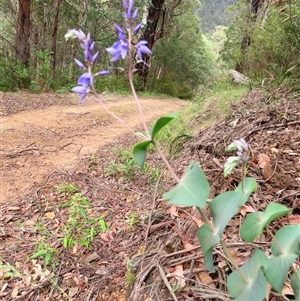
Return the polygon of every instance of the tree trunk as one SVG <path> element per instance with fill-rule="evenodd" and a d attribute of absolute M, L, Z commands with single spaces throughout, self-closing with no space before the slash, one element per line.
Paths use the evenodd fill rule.
<path fill-rule="evenodd" d="M 165 32 L 165 28 L 167 23 L 171 17 L 173 12 L 175 8 L 179 6 L 182 0 L 176 0 L 168 7 L 164 7 L 166 0 L 152 0 L 149 6 L 146 25 L 144 29 L 143 33 L 140 38 L 140 40 L 144 40 L 148 42 L 147 46 L 151 51 L 155 43 L 158 39 L 162 38 Z M 149 71 L 149 66 L 150 58 L 147 54 L 143 58 L 144 63 L 138 64 L 138 74 L 140 78 L 143 90 L 145 90 L 147 83 L 147 78 Z"/>
<path fill-rule="evenodd" d="M 56 0 L 55 2 L 54 15 L 53 26 L 52 37 L 51 56 L 51 69 L 53 74 L 54 74 L 56 66 L 56 44 L 57 36 L 58 22 L 59 10 L 61 2 L 61 0 Z"/>
<path fill-rule="evenodd" d="M 19 0 L 19 6 L 17 22 L 16 46 L 16 59 L 21 61 L 24 65 L 25 67 L 29 67 L 30 55 L 30 30 L 31 26 L 30 19 L 30 14 L 31 0 Z"/>

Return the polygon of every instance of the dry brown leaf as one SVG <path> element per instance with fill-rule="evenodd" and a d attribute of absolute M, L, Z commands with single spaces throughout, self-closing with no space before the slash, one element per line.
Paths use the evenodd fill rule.
<path fill-rule="evenodd" d="M 271 148 L 271 152 L 274 153 L 278 153 L 280 151 L 276 148 Z"/>
<path fill-rule="evenodd" d="M 22 209 L 20 207 L 14 206 L 10 206 L 12 207 L 8 207 L 7 210 L 16 211 Z"/>
<path fill-rule="evenodd" d="M 195 273 L 195 275 L 198 281 L 201 283 L 209 285 L 211 288 L 215 288 L 215 285 L 212 278 L 211 277 L 208 272 L 205 271 L 201 272 Z"/>
<path fill-rule="evenodd" d="M 183 266 L 181 263 L 180 265 L 176 265 L 175 269 L 173 273 L 174 276 L 178 279 L 180 287 L 182 288 L 185 287 L 186 284 L 183 271 Z M 176 277 L 177 276 L 179 277 Z"/>
<path fill-rule="evenodd" d="M 1 291 L 2 292 L 4 292 L 8 285 L 8 283 L 6 283 L 2 286 Z"/>
<path fill-rule="evenodd" d="M 86 263 L 90 263 L 95 260 L 99 259 L 101 257 L 95 252 L 91 254 L 86 257 L 85 261 Z"/>
<path fill-rule="evenodd" d="M 254 208 L 251 206 L 247 205 L 243 205 L 240 210 L 240 212 L 244 217 L 246 214 L 247 213 L 255 212 Z"/>
<path fill-rule="evenodd" d="M 12 291 L 11 296 L 13 299 L 17 297 L 19 290 L 19 288 L 18 287 L 14 287 L 14 289 Z"/>
<path fill-rule="evenodd" d="M 196 223 L 199 228 L 205 223 L 201 220 L 196 218 L 197 217 L 192 216 L 193 221 Z"/>
<path fill-rule="evenodd" d="M 47 212 L 45 215 L 48 219 L 53 220 L 55 217 L 55 213 L 53 212 Z"/>
<path fill-rule="evenodd" d="M 285 295 L 294 295 L 294 292 L 290 286 L 286 285 L 285 285 L 282 290 L 281 294 L 284 296 Z"/>
<path fill-rule="evenodd" d="M 183 242 L 183 246 L 185 250 L 190 250 L 195 248 L 195 245 L 192 244 L 187 241 L 181 241 Z"/>
<path fill-rule="evenodd" d="M 263 169 L 268 165 L 270 164 L 270 159 L 268 155 L 264 154 L 259 154 L 258 157 L 258 164 L 261 169 Z"/>
<path fill-rule="evenodd" d="M 144 254 L 145 250 L 145 245 L 142 245 L 138 250 L 136 254 L 134 255 L 136 256 L 140 256 L 138 255 Z"/>
<path fill-rule="evenodd" d="M 239 118 L 236 119 L 229 124 L 231 124 L 233 128 L 235 128 L 239 120 Z"/>
<path fill-rule="evenodd" d="M 263 177 L 265 180 L 270 178 L 272 176 L 273 172 L 273 171 L 270 164 L 268 164 L 264 167 L 263 172 Z"/>
<path fill-rule="evenodd" d="M 174 205 L 171 205 L 171 207 L 169 209 L 171 216 L 175 217 L 179 217 L 178 213 L 177 209 L 178 211 L 178 207 Z"/>
<path fill-rule="evenodd" d="M 68 294 L 71 299 L 73 297 L 78 293 L 79 289 L 78 287 L 72 287 L 68 289 L 70 290 L 69 291 Z"/>

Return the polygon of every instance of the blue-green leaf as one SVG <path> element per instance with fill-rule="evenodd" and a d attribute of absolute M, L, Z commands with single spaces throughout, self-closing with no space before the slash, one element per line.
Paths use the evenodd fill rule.
<path fill-rule="evenodd" d="M 253 178 L 245 177 L 241 183 L 239 183 L 239 184 L 235 190 L 235 191 L 239 191 L 243 192 L 243 198 L 241 198 L 239 205 L 239 206 L 243 206 L 247 201 L 251 194 L 252 193 L 256 191 L 257 187 L 257 183 L 255 179 Z"/>
<path fill-rule="evenodd" d="M 203 254 L 204 254 L 204 262 L 206 267 L 210 272 L 214 272 L 213 255 L 212 257 L 213 248 L 216 244 L 220 242 L 221 238 L 218 234 L 216 230 L 213 229 L 210 225 L 206 224 L 203 224 L 198 230 L 198 239 L 199 239 Z"/>
<path fill-rule="evenodd" d="M 243 193 L 240 191 L 228 191 L 219 195 L 213 199 L 210 203 L 210 207 L 212 214 L 214 222 L 214 225 L 219 236 L 221 237 L 224 230 L 226 226 L 230 219 L 234 216 L 237 211 L 239 207 L 239 203 L 241 198 L 243 198 Z"/>
<path fill-rule="evenodd" d="M 269 259 L 268 263 L 265 270 L 265 274 L 267 279 L 275 290 L 280 293 L 282 289 L 289 269 L 294 260 L 299 256 L 300 225 L 289 225 L 280 229 L 276 234 L 271 246 L 273 257 Z"/>
<path fill-rule="evenodd" d="M 295 300 L 300 300 L 300 270 L 297 271 L 292 275 L 291 280 L 291 286 L 294 292 L 295 298 Z"/>
<path fill-rule="evenodd" d="M 162 128 L 175 118 L 175 115 L 173 114 L 169 114 L 171 115 L 167 115 L 160 118 L 156 121 L 151 130 L 151 138 L 153 141 L 155 137 Z"/>
<path fill-rule="evenodd" d="M 282 205 L 275 203 L 270 203 L 266 208 L 265 212 L 256 212 L 248 214 L 243 223 L 240 232 L 241 238 L 248 242 L 252 242 L 260 235 L 261 235 L 264 229 L 269 223 L 273 221 L 277 218 L 282 216 L 290 212 L 290 209 Z"/>
<path fill-rule="evenodd" d="M 171 200 L 167 203 L 182 206 L 196 206 L 201 208 L 205 208 L 207 198 L 208 198 L 210 190 L 209 184 L 206 177 L 196 162 L 191 162 L 187 170 L 181 179 L 177 186 L 168 192 L 163 194 L 163 198 Z"/>
<path fill-rule="evenodd" d="M 265 296 L 267 288 L 267 282 L 261 270 L 261 269 L 266 263 L 268 259 L 264 253 L 258 249 L 256 249 L 251 258 L 240 268 L 244 276 L 243 278 L 237 271 L 232 272 L 227 279 L 227 285 L 229 293 L 235 298 L 234 301 L 262 301 Z"/>
<path fill-rule="evenodd" d="M 133 149 L 133 155 L 134 159 L 138 166 L 142 169 L 144 166 L 145 161 L 146 157 L 147 149 L 150 144 L 153 141 L 149 140 L 145 140 L 147 141 L 143 141 L 135 145 Z"/>

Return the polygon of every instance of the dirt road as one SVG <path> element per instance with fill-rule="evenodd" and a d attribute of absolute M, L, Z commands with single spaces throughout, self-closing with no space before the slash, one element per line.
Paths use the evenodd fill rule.
<path fill-rule="evenodd" d="M 115 138 L 129 131 L 123 125 L 108 115 L 98 103 L 90 101 L 81 105 L 74 103 L 70 105 L 57 105 L 41 106 L 35 105 L 33 109 L 27 107 L 25 111 L 11 114 L 1 114 L 0 119 L 0 158 L 1 162 L 0 175 L 0 203 L 17 202 L 35 183 L 39 183 L 54 171 L 58 169 L 66 169 L 73 168 L 79 160 L 96 152 L 101 146 L 113 142 Z M 119 116 L 133 129 L 141 127 L 139 112 L 133 98 L 127 97 L 109 97 L 105 102 L 109 109 Z M 145 117 L 148 122 L 164 114 L 178 111 L 187 104 L 183 101 L 167 99 L 141 99 Z M 56 97 L 52 93 L 49 97 Z M 42 96 L 47 99 L 47 95 Z"/>

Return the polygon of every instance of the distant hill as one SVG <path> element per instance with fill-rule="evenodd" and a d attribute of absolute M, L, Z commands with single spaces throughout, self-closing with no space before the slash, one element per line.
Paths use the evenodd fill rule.
<path fill-rule="evenodd" d="M 201 26 L 203 33 L 208 34 L 212 34 L 214 31 L 215 26 L 220 25 L 227 25 L 227 22 L 226 15 L 224 12 L 228 6 L 237 2 L 237 0 L 200 0 L 201 4 L 201 8 L 198 12 L 199 15 L 201 19 Z"/>

